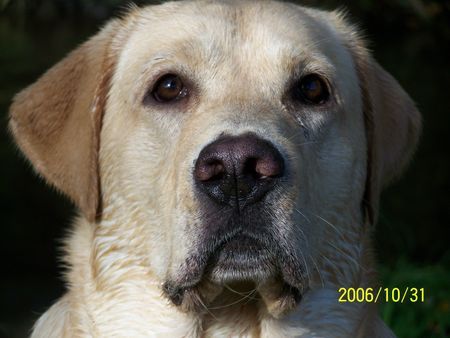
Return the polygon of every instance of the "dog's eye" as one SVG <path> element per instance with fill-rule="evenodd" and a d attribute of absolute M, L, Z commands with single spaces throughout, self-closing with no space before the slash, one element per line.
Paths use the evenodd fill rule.
<path fill-rule="evenodd" d="M 180 77 L 174 74 L 166 74 L 159 79 L 156 83 L 152 91 L 152 95 L 156 101 L 163 103 L 169 103 L 181 99 L 187 95 L 187 90 L 184 85 Z"/>
<path fill-rule="evenodd" d="M 294 97 L 297 99 L 309 104 L 322 104 L 326 102 L 329 98 L 329 94 L 328 87 L 326 83 L 319 75 L 313 74 L 309 74 L 300 79 L 300 80 L 296 85 L 294 89 Z"/>

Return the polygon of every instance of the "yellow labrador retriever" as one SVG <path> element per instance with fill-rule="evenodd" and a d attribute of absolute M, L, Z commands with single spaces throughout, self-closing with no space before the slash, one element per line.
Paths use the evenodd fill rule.
<path fill-rule="evenodd" d="M 110 21 L 102 30 L 16 96 L 10 110 L 10 128 L 18 144 L 40 175 L 71 198 L 81 211 L 66 244 L 67 293 L 40 318 L 34 328 L 33 337 L 389 337 L 393 335 L 378 316 L 375 303 L 338 303 L 338 287 L 375 287 L 377 283 L 371 241 L 381 189 L 402 170 L 415 149 L 421 124 L 419 112 L 397 82 L 372 59 L 354 27 L 338 12 L 326 12 L 273 1 L 202 1 L 174 2 L 143 8 L 131 8 L 125 16 Z"/>

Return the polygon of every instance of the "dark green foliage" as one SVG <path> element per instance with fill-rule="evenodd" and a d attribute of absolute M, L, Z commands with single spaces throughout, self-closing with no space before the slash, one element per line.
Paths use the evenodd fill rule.
<path fill-rule="evenodd" d="M 390 268 L 382 267 L 381 272 L 384 287 L 393 288 L 398 288 L 403 292 L 407 287 L 411 290 L 411 287 L 424 288 L 424 303 L 420 302 L 412 303 L 408 301 L 401 303 L 390 302 L 382 304 L 381 308 L 382 318 L 394 331 L 400 337 L 416 338 L 427 337 L 444 337 L 448 336 L 450 328 L 450 291 L 449 287 L 450 275 L 450 271 L 444 267 L 448 264 L 449 257 L 447 257 L 447 262 L 443 261 L 439 264 L 423 266 L 419 266 L 410 262 L 403 258 L 398 261 L 396 265 Z"/>

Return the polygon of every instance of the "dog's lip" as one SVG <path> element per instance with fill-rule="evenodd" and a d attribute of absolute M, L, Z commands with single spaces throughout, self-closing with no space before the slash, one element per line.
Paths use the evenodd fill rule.
<path fill-rule="evenodd" d="M 200 236 L 195 246 L 196 250 L 191 252 L 180 266 L 176 274 L 166 279 L 163 285 L 163 291 L 175 305 L 181 305 L 184 301 L 186 292 L 188 292 L 190 301 L 186 300 L 188 305 L 193 298 L 197 299 L 205 285 L 210 285 L 205 288 L 222 287 L 233 282 L 252 282 L 259 286 L 270 285 L 275 281 L 278 286 L 283 285 L 288 286 L 288 290 L 297 290 L 300 296 L 307 286 L 305 270 L 292 247 L 284 247 L 264 229 L 258 230 L 236 226 L 232 230 L 218 229 L 214 237 L 207 238 Z"/>
<path fill-rule="evenodd" d="M 268 248 L 263 244 L 261 240 L 243 233 L 239 233 L 227 239 L 214 251 L 213 255 L 218 255 L 225 259 L 225 255 L 232 253 L 236 258 L 245 255 L 259 256 L 260 255 L 269 253 Z"/>
<path fill-rule="evenodd" d="M 232 281 L 238 281 L 247 280 L 260 281 L 265 279 L 276 273 L 277 270 L 275 256 L 263 243 L 259 238 L 240 233 L 228 239 L 219 246 L 214 251 L 211 255 L 206 269 L 206 273 L 213 282 L 224 283 Z"/>

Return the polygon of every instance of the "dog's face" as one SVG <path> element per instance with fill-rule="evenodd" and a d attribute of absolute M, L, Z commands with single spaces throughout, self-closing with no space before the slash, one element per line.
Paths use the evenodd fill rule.
<path fill-rule="evenodd" d="M 352 273 L 360 267 L 352 262 L 361 246 L 365 229 L 374 212 L 380 188 L 405 162 L 415 144 L 419 122 L 418 115 L 409 99 L 396 82 L 372 61 L 351 29 L 338 14 L 315 11 L 284 3 L 260 2 L 206 2 L 170 3 L 131 11 L 127 16 L 106 26 L 101 33 L 46 77 L 65 76 L 62 98 L 73 104 L 57 101 L 35 118 L 36 109 L 28 107 L 52 90 L 37 84 L 20 95 L 12 109 L 11 125 L 19 143 L 41 173 L 75 200 L 89 218 L 99 209 L 97 238 L 116 236 L 118 247 L 131 238 L 136 252 L 163 286 L 165 293 L 176 304 L 194 310 L 197 300 L 212 301 L 226 284 L 253 283 L 267 302 L 277 300 L 281 311 L 296 304 L 302 294 L 320 280 L 350 282 Z M 48 118 L 48 111 L 66 110 L 65 118 Z M 36 119 L 47 119 L 45 127 L 29 126 Z M 65 163 L 54 165 L 54 156 Z"/>

